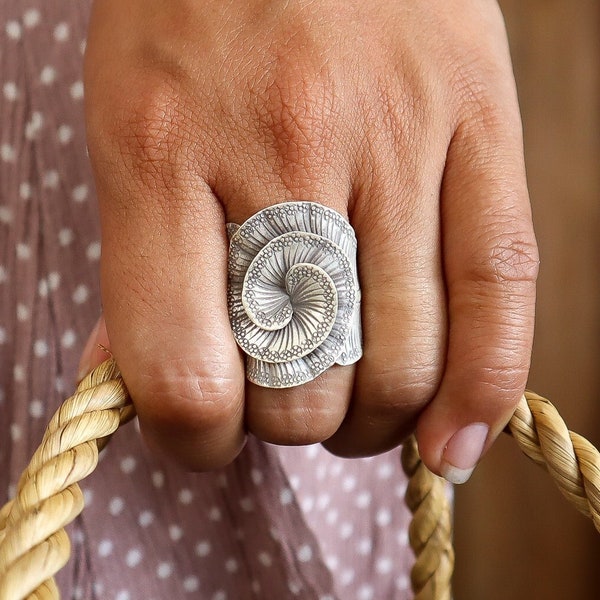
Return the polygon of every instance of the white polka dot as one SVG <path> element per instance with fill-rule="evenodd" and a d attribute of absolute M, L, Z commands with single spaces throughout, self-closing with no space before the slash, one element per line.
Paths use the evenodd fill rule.
<path fill-rule="evenodd" d="M 261 564 L 266 567 L 270 567 L 272 564 L 272 558 L 269 553 L 265 552 L 261 552 L 258 556 L 258 559 Z"/>
<path fill-rule="evenodd" d="M 94 582 L 92 588 L 93 586 L 94 593 L 99 596 L 102 597 L 104 593 L 104 586 L 103 582 L 99 581 L 95 581 L 97 582 Z"/>
<path fill-rule="evenodd" d="M 86 505 L 87 506 L 91 504 L 93 502 L 94 494 L 93 490 L 89 488 L 86 488 L 82 490 L 82 492 L 85 506 Z"/>
<path fill-rule="evenodd" d="M 331 464 L 329 471 L 331 475 L 331 476 L 336 477 L 340 475 L 343 469 L 343 467 L 341 461 L 336 461 Z"/>
<path fill-rule="evenodd" d="M 301 546 L 297 553 L 297 557 L 300 562 L 308 562 L 312 559 L 313 553 L 312 548 L 308 544 L 304 544 L 306 545 Z"/>
<path fill-rule="evenodd" d="M 342 539 L 349 539 L 352 534 L 354 530 L 354 527 L 352 523 L 348 522 L 344 522 L 341 526 L 339 532 L 339 534 Z"/>
<path fill-rule="evenodd" d="M 357 600 L 372 600 L 374 597 L 374 590 L 372 586 L 368 584 L 363 584 L 359 589 L 356 596 Z"/>
<path fill-rule="evenodd" d="M 408 546 L 409 542 L 408 530 L 402 529 L 397 532 L 396 536 L 396 540 L 399 545 L 403 547 Z"/>
<path fill-rule="evenodd" d="M 319 600 L 335 600 L 333 596 L 329 594 L 324 595 L 320 596 L 319 595 Z"/>
<path fill-rule="evenodd" d="M 407 482 L 402 482 L 395 486 L 394 491 L 394 495 L 399 498 L 403 500 L 405 498 L 407 486 Z"/>
<path fill-rule="evenodd" d="M 48 294 L 49 289 L 48 288 L 48 283 L 46 279 L 42 277 L 38 283 L 38 294 L 42 297 L 46 297 Z"/>
<path fill-rule="evenodd" d="M 306 457 L 311 460 L 316 458 L 318 456 L 319 450 L 319 445 L 317 444 L 313 444 L 306 446 L 305 451 Z"/>
<path fill-rule="evenodd" d="M 89 292 L 88 288 L 84 284 L 80 284 L 73 293 L 72 297 L 73 301 L 77 304 L 83 304 L 89 297 Z"/>
<path fill-rule="evenodd" d="M 189 576 L 184 579 L 182 584 L 184 591 L 189 593 L 196 592 L 199 588 L 199 579 L 195 576 Z"/>
<path fill-rule="evenodd" d="M 394 564 L 392 559 L 388 557 L 382 557 L 377 560 L 376 565 L 376 569 L 377 573 L 384 575 L 389 573 L 393 570 Z"/>
<path fill-rule="evenodd" d="M 53 169 L 50 169 L 43 174 L 42 179 L 42 185 L 44 188 L 55 189 L 58 187 L 60 180 L 59 172 Z"/>
<path fill-rule="evenodd" d="M 11 20 L 6 23 L 5 30 L 6 34 L 10 39 L 17 40 L 21 38 L 22 33 L 22 29 L 20 24 L 17 21 Z"/>
<path fill-rule="evenodd" d="M 333 508 L 327 512 L 326 517 L 326 522 L 330 525 L 331 525 L 335 524 L 338 518 L 339 514 L 337 509 Z"/>
<path fill-rule="evenodd" d="M 331 499 L 330 495 L 327 493 L 323 493 L 318 496 L 316 503 L 316 508 L 319 510 L 324 510 L 329 506 Z"/>
<path fill-rule="evenodd" d="M 372 548 L 372 542 L 370 538 L 362 538 L 357 544 L 356 548 L 359 555 L 365 556 L 371 554 Z"/>
<path fill-rule="evenodd" d="M 10 224 L 13 220 L 13 213 L 10 207 L 6 206 L 0 206 L 0 224 Z"/>
<path fill-rule="evenodd" d="M 211 599 L 212 600 L 227 600 L 227 595 L 225 591 L 223 590 L 217 590 L 213 595 Z"/>
<path fill-rule="evenodd" d="M 288 582 L 288 589 L 293 595 L 297 595 L 301 592 L 301 588 L 300 584 L 296 581 L 291 580 L 289 581 Z"/>
<path fill-rule="evenodd" d="M 18 382 L 23 382 L 25 379 L 25 370 L 23 366 L 21 365 L 15 365 L 13 369 L 13 376 L 15 381 Z"/>
<path fill-rule="evenodd" d="M 123 510 L 125 506 L 125 502 L 124 502 L 123 498 L 116 496 L 111 499 L 109 503 L 108 509 L 109 513 L 113 516 L 118 516 Z"/>
<path fill-rule="evenodd" d="M 113 549 L 113 545 L 112 541 L 108 539 L 104 539 L 99 543 L 98 548 L 98 553 L 100 557 L 107 557 L 112 553 Z"/>
<path fill-rule="evenodd" d="M 19 93 L 16 83 L 11 81 L 9 81 L 4 83 L 3 88 L 3 94 L 6 100 L 10 101 L 14 101 L 19 97 Z"/>
<path fill-rule="evenodd" d="M 409 577 L 405 574 L 403 574 L 398 576 L 395 580 L 395 585 L 397 590 L 401 591 L 405 591 L 409 589 L 410 585 Z"/>
<path fill-rule="evenodd" d="M 44 413 L 44 405 L 41 401 L 37 399 L 33 399 L 29 405 L 29 414 L 32 418 L 36 419 L 42 417 Z"/>
<path fill-rule="evenodd" d="M 376 518 L 376 522 L 378 526 L 382 527 L 386 527 L 391 523 L 392 519 L 392 514 L 390 510 L 385 508 L 381 508 L 377 513 Z"/>
<path fill-rule="evenodd" d="M 222 518 L 221 512 L 219 508 L 215 506 L 210 509 L 208 513 L 208 516 L 210 520 L 216 522 L 221 520 Z"/>
<path fill-rule="evenodd" d="M 36 26 L 40 23 L 41 17 L 39 10 L 35 9 L 36 8 L 32 8 L 25 11 L 23 15 L 23 23 L 26 28 L 32 28 Z"/>
<path fill-rule="evenodd" d="M 304 512 L 307 513 L 311 512 L 314 506 L 315 502 L 314 497 L 311 496 L 307 496 L 301 499 L 301 507 Z"/>
<path fill-rule="evenodd" d="M 202 540 L 196 544 L 195 551 L 196 555 L 200 557 L 204 557 L 208 556 L 211 552 L 212 548 L 210 542 L 207 540 Z"/>
<path fill-rule="evenodd" d="M 61 338 L 61 346 L 66 349 L 72 348 L 76 340 L 76 335 L 74 331 L 68 328 L 63 334 Z"/>
<path fill-rule="evenodd" d="M 174 542 L 178 541 L 182 538 L 183 534 L 183 530 L 180 526 L 176 525 L 170 525 L 169 528 L 169 535 L 170 539 Z"/>
<path fill-rule="evenodd" d="M 259 485 L 263 483 L 264 477 L 262 471 L 254 467 L 251 471 L 251 478 L 252 480 L 255 485 Z"/>
<path fill-rule="evenodd" d="M 73 100 L 82 100 L 84 93 L 84 87 L 82 81 L 77 81 L 70 86 L 70 94 Z"/>
<path fill-rule="evenodd" d="M 350 585 L 353 581 L 355 577 L 355 573 L 353 569 L 352 568 L 348 568 L 343 571 L 342 572 L 340 576 L 340 582 L 342 586 L 346 586 Z"/>
<path fill-rule="evenodd" d="M 298 491 L 301 482 L 299 476 L 295 475 L 291 475 L 289 478 L 289 482 L 291 487 L 294 491 Z"/>
<path fill-rule="evenodd" d="M 30 183 L 28 182 L 22 182 L 19 187 L 19 195 L 22 200 L 26 200 L 30 198 L 31 196 L 32 188 Z"/>
<path fill-rule="evenodd" d="M 5 344 L 8 338 L 8 336 L 4 327 L 0 326 L 0 345 Z"/>
<path fill-rule="evenodd" d="M 56 391 L 60 394 L 62 394 L 66 391 L 66 386 L 64 380 L 61 376 L 56 376 L 55 381 L 55 387 Z"/>
<path fill-rule="evenodd" d="M 40 80 L 43 85 L 50 85 L 56 80 L 57 74 L 55 68 L 49 65 L 44 66 L 40 74 Z"/>
<path fill-rule="evenodd" d="M 286 505 L 290 504 L 293 500 L 294 495 L 291 489 L 286 487 L 287 488 L 282 489 L 279 496 L 280 503 L 285 506 Z"/>
<path fill-rule="evenodd" d="M 74 237 L 74 232 L 68 228 L 64 228 L 59 231 L 58 237 L 60 245 L 64 247 L 69 245 L 73 241 Z"/>
<path fill-rule="evenodd" d="M 254 500 L 250 497 L 243 497 L 239 502 L 240 506 L 244 512 L 250 512 L 254 511 L 255 507 L 255 505 Z"/>
<path fill-rule="evenodd" d="M 253 580 L 251 583 L 251 589 L 254 594 L 259 594 L 261 591 L 261 585 L 259 581 L 257 580 Z"/>
<path fill-rule="evenodd" d="M 83 600 L 84 596 L 84 591 L 83 587 L 79 586 L 76 586 L 73 590 L 72 594 L 73 596 L 73 600 Z"/>
<path fill-rule="evenodd" d="M 10 433 L 12 441 L 15 442 L 20 440 L 22 436 L 22 430 L 19 424 L 13 423 L 10 427 Z"/>
<path fill-rule="evenodd" d="M 178 498 L 178 500 L 181 504 L 186 505 L 192 504 L 191 503 L 193 499 L 193 495 L 192 491 L 188 488 L 184 488 L 179 491 Z"/>
<path fill-rule="evenodd" d="M 358 508 L 367 508 L 371 504 L 372 494 L 368 491 L 362 491 L 356 498 L 355 503 Z"/>
<path fill-rule="evenodd" d="M 24 243 L 18 243 L 16 246 L 16 254 L 18 259 L 23 260 L 28 260 L 31 256 L 31 249 L 29 245 Z"/>
<path fill-rule="evenodd" d="M 356 477 L 350 475 L 346 477 L 345 477 L 342 482 L 342 488 L 345 492 L 349 492 L 353 490 L 356 486 L 357 482 Z"/>
<path fill-rule="evenodd" d="M 72 189 L 71 197 L 74 201 L 79 203 L 85 201 L 88 195 L 89 189 L 86 184 L 81 184 Z"/>
<path fill-rule="evenodd" d="M 25 125 L 25 136 L 29 141 L 35 138 L 43 126 L 43 115 L 38 111 L 33 112 L 30 120 Z"/>
<path fill-rule="evenodd" d="M 157 488 L 162 488 L 164 484 L 165 480 L 165 477 L 163 472 L 159 471 L 154 471 L 151 477 L 153 486 Z"/>
<path fill-rule="evenodd" d="M 115 600 L 131 600 L 131 596 L 128 590 L 120 590 L 115 596 Z"/>
<path fill-rule="evenodd" d="M 379 479 L 387 480 L 391 477 L 394 471 L 394 468 L 391 462 L 385 462 L 378 466 L 377 475 Z"/>
<path fill-rule="evenodd" d="M 156 576 L 160 579 L 167 579 L 173 575 L 173 566 L 171 563 L 163 562 L 158 565 L 156 569 Z"/>
<path fill-rule="evenodd" d="M 0 146 L 0 158 L 5 162 L 13 162 L 16 157 L 16 152 L 13 146 L 7 143 L 5 143 Z"/>
<path fill-rule="evenodd" d="M 225 568 L 228 573 L 233 573 L 237 572 L 239 567 L 238 563 L 235 558 L 229 558 L 225 563 Z"/>
<path fill-rule="evenodd" d="M 120 470 L 125 474 L 131 474 L 135 469 L 137 465 L 136 457 L 129 455 L 125 457 L 120 461 Z"/>
<path fill-rule="evenodd" d="M 34 342 L 34 355 L 39 358 L 47 356 L 49 349 L 48 344 L 46 340 L 39 339 Z"/>
<path fill-rule="evenodd" d="M 86 252 L 87 259 L 91 261 L 98 261 L 101 255 L 101 245 L 99 241 L 94 241 L 87 246 Z"/>
<path fill-rule="evenodd" d="M 137 548 L 133 548 L 128 551 L 125 560 L 126 564 L 129 568 L 133 568 L 139 565 L 143 558 L 143 553 L 141 549 Z"/>
<path fill-rule="evenodd" d="M 80 42 L 79 47 L 80 53 L 83 55 L 85 53 L 86 47 L 86 40 L 84 39 Z"/>
<path fill-rule="evenodd" d="M 59 142 L 64 145 L 69 143 L 73 137 L 73 130 L 71 126 L 64 124 L 59 126 L 57 130 L 57 137 Z"/>
<path fill-rule="evenodd" d="M 69 25 L 65 22 L 61 22 L 54 28 L 53 35 L 54 39 L 58 42 L 62 42 L 66 41 L 69 37 L 70 33 Z"/>
<path fill-rule="evenodd" d="M 47 277 L 48 285 L 49 289 L 53 291 L 57 290 L 60 284 L 61 278 L 60 274 L 57 272 L 50 272 Z"/>
<path fill-rule="evenodd" d="M 16 309 L 16 314 L 18 321 L 23 322 L 29 319 L 30 315 L 30 311 L 28 307 L 22 303 L 18 303 Z"/>
<path fill-rule="evenodd" d="M 148 527 L 153 523 L 155 518 L 154 514 L 151 511 L 147 510 L 141 512 L 138 518 L 138 524 L 142 527 Z"/>

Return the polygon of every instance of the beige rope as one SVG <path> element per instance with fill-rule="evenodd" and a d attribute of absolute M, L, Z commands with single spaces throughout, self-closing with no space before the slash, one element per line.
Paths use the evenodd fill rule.
<path fill-rule="evenodd" d="M 52 419 L 40 445 L 18 483 L 16 498 L 0 509 L 0 600 L 56 600 L 60 596 L 53 577 L 67 561 L 70 553 L 70 544 L 64 529 L 83 510 L 83 498 L 78 482 L 95 470 L 99 452 L 118 427 L 134 415 L 128 394 L 114 361 L 108 359 L 80 383 L 74 395 L 63 404 Z M 527 393 L 522 399 L 509 425 L 508 429 L 525 454 L 549 472 L 565 496 L 582 512 L 590 517 L 600 532 L 600 454 L 587 440 L 569 431 L 551 403 L 533 393 Z M 427 470 L 419 458 L 415 440 L 411 438 L 403 447 L 402 462 L 409 479 L 405 500 L 414 516 L 408 534 L 415 554 L 415 564 L 410 575 L 416 600 L 450 600 L 454 557 L 452 545 L 451 511 L 445 482 Z"/>

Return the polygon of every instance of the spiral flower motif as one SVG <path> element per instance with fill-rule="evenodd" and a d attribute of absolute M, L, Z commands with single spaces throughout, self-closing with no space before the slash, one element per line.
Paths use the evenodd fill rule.
<path fill-rule="evenodd" d="M 300 385 L 315 378 L 334 364 L 352 364 L 362 356 L 360 313 L 360 292 L 356 263 L 356 237 L 350 224 L 338 213 L 317 203 L 301 201 L 275 205 L 258 212 L 241 225 L 227 224 L 230 241 L 228 271 L 228 310 L 234 337 L 247 356 L 247 376 L 250 381 L 266 387 L 282 388 Z"/>

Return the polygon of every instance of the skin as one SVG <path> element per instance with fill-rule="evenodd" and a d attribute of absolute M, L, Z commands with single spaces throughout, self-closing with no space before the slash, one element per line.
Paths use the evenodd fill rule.
<path fill-rule="evenodd" d="M 335 454 L 351 457 L 376 454 L 395 447 L 416 428 L 422 458 L 432 471 L 443 472 L 444 452 L 456 432 L 475 422 L 489 425 L 485 451 L 509 419 L 525 387 L 531 352 L 538 257 L 533 231 L 524 168 L 520 118 L 503 20 L 497 4 L 488 0 L 262 0 L 193 2 L 188 0 L 97 0 L 93 7 L 85 65 L 86 106 L 89 150 L 96 180 L 102 227 L 102 296 L 105 317 L 81 361 L 86 370 L 106 357 L 93 349 L 99 339 L 113 351 L 138 412 L 146 442 L 193 470 L 208 470 L 230 463 L 242 449 L 248 430 L 263 440 L 283 444 L 322 443 Z M 308 385 L 285 390 L 264 389 L 245 381 L 243 359 L 232 337 L 226 307 L 227 221 L 240 223 L 263 207 L 291 199 L 317 200 L 348 217 L 358 237 L 365 356 L 353 367 L 334 367 Z"/>

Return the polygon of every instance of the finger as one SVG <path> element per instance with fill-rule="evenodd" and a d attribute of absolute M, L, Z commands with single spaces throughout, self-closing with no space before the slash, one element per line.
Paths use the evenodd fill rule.
<path fill-rule="evenodd" d="M 228 221 L 239 224 L 267 206 L 290 200 L 309 200 L 331 208 L 346 218 L 350 192 L 349 157 L 341 151 L 348 147 L 347 140 L 340 139 L 339 120 L 325 114 L 332 104 L 327 80 L 304 60 L 274 73 L 275 82 L 265 91 L 257 118 L 262 124 L 262 150 L 233 161 L 214 178 L 214 190 L 224 205 Z M 319 442 L 329 437 L 336 431 L 344 417 L 351 393 L 354 367 L 333 365 L 315 379 L 300 386 L 281 389 L 272 389 L 249 383 L 246 388 L 246 423 L 249 430 L 263 440 L 281 444 L 303 444 Z"/>
<path fill-rule="evenodd" d="M 538 258 L 526 185 L 519 118 L 516 108 L 503 112 L 494 108 L 476 114 L 458 129 L 450 146 L 442 194 L 442 214 L 445 266 L 449 312 L 449 342 L 446 368 L 439 392 L 419 420 L 417 432 L 422 458 L 430 468 L 457 483 L 468 479 L 477 462 L 508 421 L 524 389 L 529 368 L 534 322 L 535 285 L 538 268 Z"/>
<path fill-rule="evenodd" d="M 358 364 L 353 396 L 350 408 L 342 427 L 325 445 L 334 453 L 346 456 L 371 455 L 396 447 L 414 427 L 416 416 L 434 395 L 440 381 L 445 349 L 445 299 L 439 244 L 439 203 L 430 200 L 438 197 L 445 156 L 444 142 L 424 140 L 407 148 L 384 148 L 372 159 L 377 161 L 378 169 L 365 168 L 364 173 L 381 173 L 356 201 L 353 216 L 359 242 L 359 270 L 363 295 L 364 356 Z"/>
<path fill-rule="evenodd" d="M 226 307 L 226 278 L 227 242 L 222 208 L 189 158 L 195 141 L 186 138 L 184 127 L 178 127 L 178 98 L 159 82 L 152 81 L 130 96 L 138 102 L 128 119 L 101 119 L 95 114 L 90 124 L 90 153 L 95 167 L 101 217 L 103 250 L 101 266 L 103 305 L 112 350 L 135 405 L 143 434 L 149 444 L 194 470 L 204 470 L 225 465 L 238 454 L 244 442 L 243 419 L 244 371 L 231 333 Z"/>

